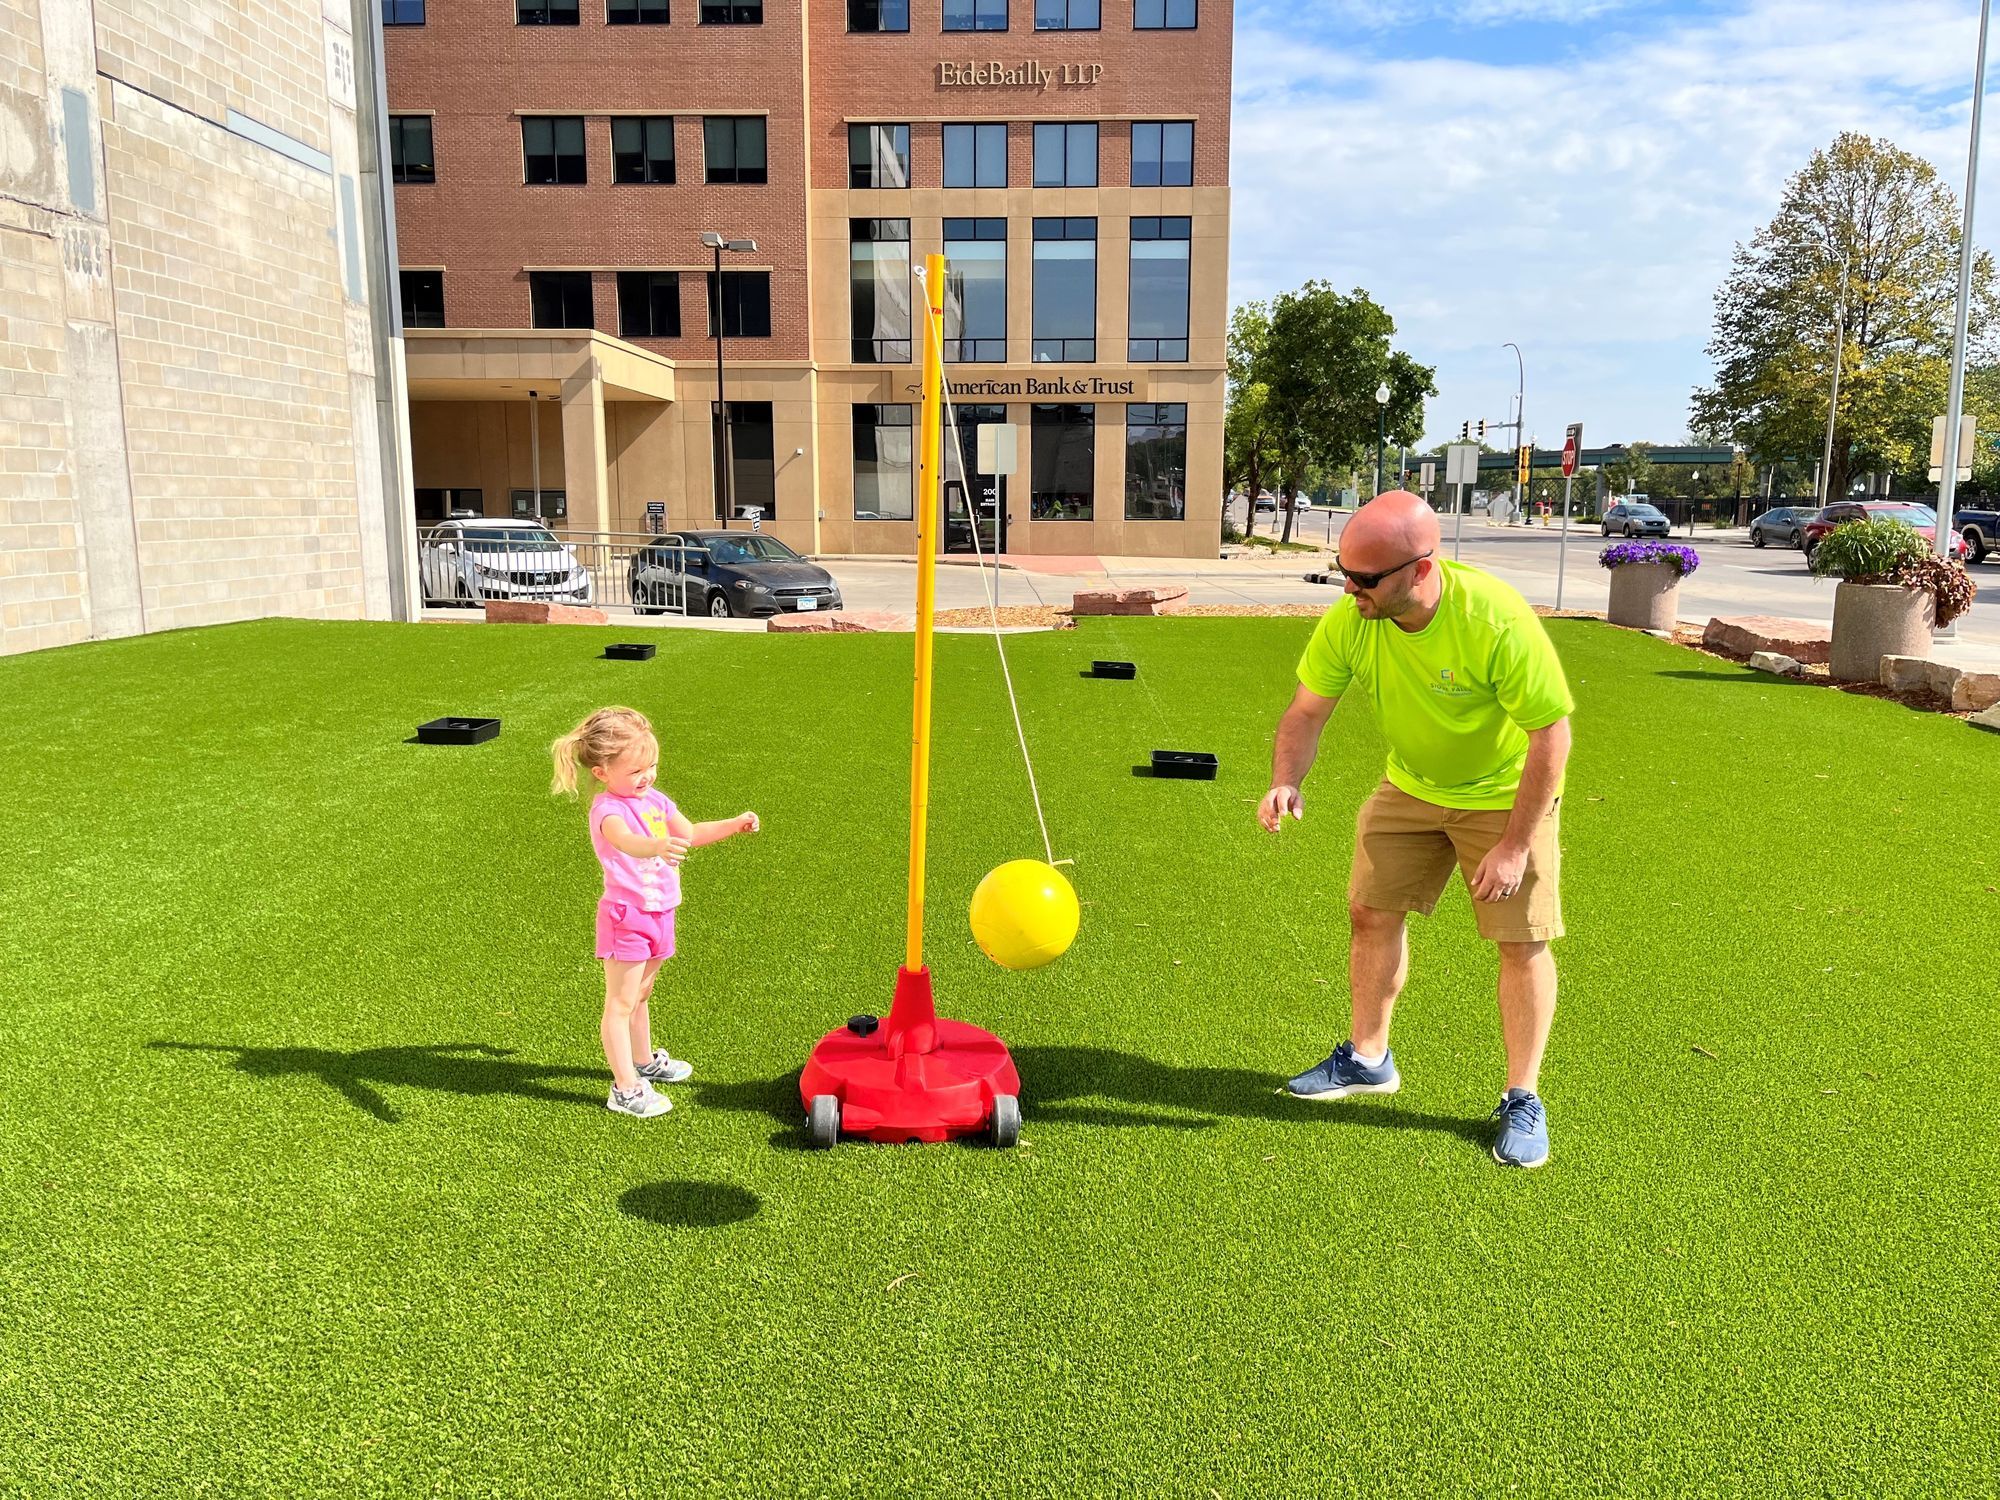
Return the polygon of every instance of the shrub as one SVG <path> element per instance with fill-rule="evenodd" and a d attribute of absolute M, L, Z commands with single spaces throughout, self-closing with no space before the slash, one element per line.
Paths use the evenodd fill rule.
<path fill-rule="evenodd" d="M 1896 573 L 1902 564 L 1930 555 L 1929 543 L 1907 522 L 1880 517 L 1841 523 L 1818 543 L 1809 560 L 1810 571 L 1818 577 L 1835 577 L 1847 582 L 1873 584 L 1897 582 Z"/>
<path fill-rule="evenodd" d="M 1679 544 L 1656 542 L 1621 542 L 1605 548 L 1600 553 L 1600 565 L 1608 569 L 1642 563 L 1663 563 L 1673 568 L 1682 579 L 1690 575 L 1700 566 L 1699 555 L 1691 548 Z"/>
<path fill-rule="evenodd" d="M 1963 565 L 1956 562 L 1948 562 L 1926 549 L 1922 555 L 1899 565 L 1894 580 L 1906 587 L 1928 591 L 1934 600 L 1934 624 L 1940 628 L 1964 614 L 1970 607 L 1977 592 L 1977 586 Z"/>

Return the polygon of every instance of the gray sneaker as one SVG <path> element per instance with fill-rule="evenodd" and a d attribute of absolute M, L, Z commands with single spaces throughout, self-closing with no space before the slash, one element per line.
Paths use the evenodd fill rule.
<path fill-rule="evenodd" d="M 658 1084 L 676 1084 L 691 1078 L 693 1071 L 692 1063 L 671 1058 L 665 1049 L 655 1049 L 650 1060 L 638 1066 L 637 1071 L 641 1079 Z"/>
<path fill-rule="evenodd" d="M 606 1109 L 642 1119 L 655 1117 L 669 1112 L 673 1106 L 670 1099 L 654 1090 L 643 1077 L 637 1088 L 629 1093 L 621 1091 L 613 1084 L 607 1099 Z"/>

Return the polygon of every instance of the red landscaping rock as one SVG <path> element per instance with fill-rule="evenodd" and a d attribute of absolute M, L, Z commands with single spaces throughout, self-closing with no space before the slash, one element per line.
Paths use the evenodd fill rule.
<path fill-rule="evenodd" d="M 914 618 L 909 615 L 885 611 L 838 611 L 823 613 L 810 612 L 774 615 L 767 619 L 767 631 L 773 633 L 834 633 L 909 632 L 914 630 Z"/>
<path fill-rule="evenodd" d="M 1076 616 L 1154 616 L 1176 613 L 1188 607 L 1186 588 L 1167 588 L 1147 589 L 1079 591 L 1075 593 L 1072 609 Z"/>
<path fill-rule="evenodd" d="M 1780 653 L 1803 663 L 1825 665 L 1831 660 L 1831 629 L 1825 625 L 1772 616 L 1712 617 L 1703 631 L 1703 646 L 1747 657 L 1760 651 Z"/>
<path fill-rule="evenodd" d="M 595 608 L 534 601 L 487 600 L 484 606 L 486 620 L 490 623 L 576 624 L 604 625 L 608 623 L 608 615 L 603 611 Z"/>

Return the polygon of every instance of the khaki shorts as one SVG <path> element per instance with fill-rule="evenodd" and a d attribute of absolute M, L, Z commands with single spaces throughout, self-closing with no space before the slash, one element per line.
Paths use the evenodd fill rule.
<path fill-rule="evenodd" d="M 1358 817 L 1349 895 L 1351 902 L 1377 910 L 1431 914 L 1449 881 L 1454 861 L 1469 886 L 1480 862 L 1501 840 L 1511 815 L 1509 810 L 1463 810 L 1439 806 L 1409 795 L 1385 780 L 1363 805 Z M 1509 900 L 1473 903 L 1479 933 L 1490 942 L 1544 942 L 1561 937 L 1559 799 L 1534 834 L 1521 887 Z"/>

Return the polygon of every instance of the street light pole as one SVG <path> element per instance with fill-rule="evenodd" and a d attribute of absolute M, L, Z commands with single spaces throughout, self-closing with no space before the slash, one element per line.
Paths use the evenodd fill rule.
<path fill-rule="evenodd" d="M 721 470 L 720 502 L 722 527 L 726 530 L 733 512 L 733 462 L 729 408 L 726 396 L 724 354 L 724 306 L 721 262 L 723 251 L 754 252 L 758 246 L 753 239 L 727 239 L 718 232 L 702 232 L 702 243 L 713 251 L 712 296 L 712 313 L 714 321 L 718 389 L 717 402 L 721 430 L 718 460 Z"/>
<path fill-rule="evenodd" d="M 1954 337 L 1934 542 L 1940 556 L 1949 561 L 1959 450 L 1973 250 L 1972 231 L 1991 0 L 1982 0 L 1971 116 L 1967 174 L 1961 240 Z"/>
<path fill-rule="evenodd" d="M 1844 343 L 1845 298 L 1849 274 L 1849 261 L 1844 258 L 1836 304 L 1833 353 L 1833 373 L 1822 465 L 1815 481 L 1819 503 L 1822 508 L 1829 503 L 1831 463 Z"/>
<path fill-rule="evenodd" d="M 1391 392 L 1385 381 L 1377 386 L 1375 397 L 1378 407 L 1378 442 L 1375 457 L 1375 477 L 1374 491 L 1377 496 L 1382 493 L 1383 473 L 1383 452 L 1386 440 L 1386 408 Z"/>
<path fill-rule="evenodd" d="M 1510 342 L 1502 345 L 1515 351 L 1517 359 L 1517 395 L 1514 426 L 1517 449 L 1526 442 L 1524 401 L 1525 389 L 1525 368 L 1521 350 L 1517 344 Z M 1517 476 L 1514 491 L 1514 506 L 1517 514 L 1521 513 L 1523 497 L 1518 465 L 1516 471 Z"/>

